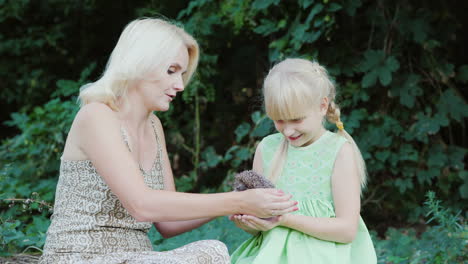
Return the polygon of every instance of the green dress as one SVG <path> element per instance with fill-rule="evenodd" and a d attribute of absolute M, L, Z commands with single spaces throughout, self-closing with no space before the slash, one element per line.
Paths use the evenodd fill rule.
<path fill-rule="evenodd" d="M 373 264 L 377 263 L 375 252 L 371 238 L 362 218 L 360 218 L 358 232 L 352 243 L 345 244 L 318 239 L 298 231 L 283 227 L 277 227 L 265 232 L 261 232 L 244 242 L 231 256 L 231 263 L 265 264 L 288 263 L 299 264 L 303 263 L 322 264 Z M 346 141 L 343 137 L 335 133 L 327 131 L 316 141 L 306 147 L 296 147 L 289 145 L 286 159 L 282 174 L 277 180 L 277 188 L 293 195 L 293 199 L 299 202 L 298 206 L 300 210 L 293 213 L 294 214 L 316 217 L 335 217 L 331 185 L 331 177 L 337 153 Z M 260 144 L 263 160 L 264 175 L 268 175 L 272 160 L 283 138 L 282 134 L 277 133 L 264 138 Z"/>

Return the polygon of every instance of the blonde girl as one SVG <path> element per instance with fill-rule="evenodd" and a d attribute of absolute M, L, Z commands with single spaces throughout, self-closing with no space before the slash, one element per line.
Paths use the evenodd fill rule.
<path fill-rule="evenodd" d="M 40 263 L 229 263 L 229 256 L 225 245 L 218 241 L 199 241 L 168 252 L 154 252 L 147 234 L 152 225 L 165 237 L 171 237 L 195 228 L 218 216 L 239 213 L 267 216 L 294 211 L 294 201 L 289 201 L 290 197 L 276 190 L 260 190 L 235 193 L 207 194 L 193 194 L 176 192 L 162 125 L 156 113 L 168 110 L 171 104 L 184 89 L 196 69 L 199 55 L 198 43 L 181 28 L 161 19 L 144 18 L 133 21 L 127 25 L 114 48 L 102 77 L 95 82 L 85 86 L 80 93 L 81 108 L 75 117 L 67 138 L 61 161 L 60 173 L 57 186 L 54 210 Z"/>
<path fill-rule="evenodd" d="M 235 215 L 230 218 L 241 228 L 254 236 L 244 243 L 232 254 L 232 263 L 271 264 L 275 263 L 354 264 L 376 264 L 375 251 L 367 229 L 360 215 L 360 193 L 366 182 L 366 171 L 362 156 L 355 142 L 346 131 L 340 117 L 340 110 L 335 101 L 335 88 L 324 67 L 315 62 L 302 59 L 286 59 L 272 68 L 264 81 L 264 100 L 267 115 L 273 120 L 278 133 L 265 137 L 258 146 L 254 157 L 253 170 L 268 176 L 275 183 L 277 187 L 290 194 L 299 202 L 297 212 L 281 215 L 268 219 L 262 219 L 253 215 Z M 325 119 L 337 126 L 339 132 L 335 133 L 326 130 L 323 124 Z"/>

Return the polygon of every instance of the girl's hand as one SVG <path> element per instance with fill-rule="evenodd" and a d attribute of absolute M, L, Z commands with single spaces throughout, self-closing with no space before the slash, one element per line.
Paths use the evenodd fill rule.
<path fill-rule="evenodd" d="M 252 230 L 261 231 L 267 231 L 273 229 L 274 227 L 282 225 L 284 217 L 283 215 L 272 217 L 267 219 L 263 219 L 250 215 L 234 215 L 233 218 L 237 219 L 242 225 Z"/>
<path fill-rule="evenodd" d="M 259 231 L 252 228 L 247 225 L 239 219 L 239 216 L 243 216 L 241 215 L 230 215 L 229 218 L 229 220 L 233 221 L 237 227 L 242 229 L 247 232 L 253 235 L 256 235 Z"/>
<path fill-rule="evenodd" d="M 297 206 L 297 201 L 289 200 L 293 197 L 288 194 L 284 194 L 282 191 L 274 189 L 250 189 L 242 192 L 240 192 L 244 194 L 243 199 L 246 205 L 245 210 L 243 213 L 263 218 L 268 218 L 274 216 L 283 215 L 298 210 Z"/>

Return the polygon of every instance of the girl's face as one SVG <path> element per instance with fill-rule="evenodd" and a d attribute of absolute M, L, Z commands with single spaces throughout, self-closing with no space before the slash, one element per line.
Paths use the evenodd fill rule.
<path fill-rule="evenodd" d="M 276 128 L 279 132 L 283 134 L 290 144 L 296 147 L 303 147 L 309 145 L 319 138 L 325 131 L 322 122 L 326 114 L 328 106 L 328 99 L 324 98 L 319 106 L 315 107 L 305 114 L 303 117 L 295 119 L 289 120 L 275 120 L 274 123 Z"/>
<path fill-rule="evenodd" d="M 184 91 L 184 85 L 182 77 L 188 67 L 189 57 L 187 48 L 185 46 L 181 48 L 178 54 L 173 60 L 166 71 L 161 74 L 156 74 L 138 82 L 136 88 L 145 106 L 152 111 L 168 111 L 170 104 L 175 98 L 177 93 Z"/>

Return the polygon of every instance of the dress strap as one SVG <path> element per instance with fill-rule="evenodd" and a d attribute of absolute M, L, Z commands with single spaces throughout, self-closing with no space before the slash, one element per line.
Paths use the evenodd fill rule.
<path fill-rule="evenodd" d="M 153 117 L 150 117 L 151 122 L 154 132 L 156 138 L 158 155 L 157 159 L 160 165 L 161 169 L 161 174 L 163 171 L 162 154 L 162 148 L 161 144 L 156 127 L 155 121 Z"/>
<path fill-rule="evenodd" d="M 129 143 L 128 134 L 124 127 L 121 124 L 120 129 L 121 133 L 123 141 L 124 141 L 129 151 L 132 152 L 131 148 Z"/>

